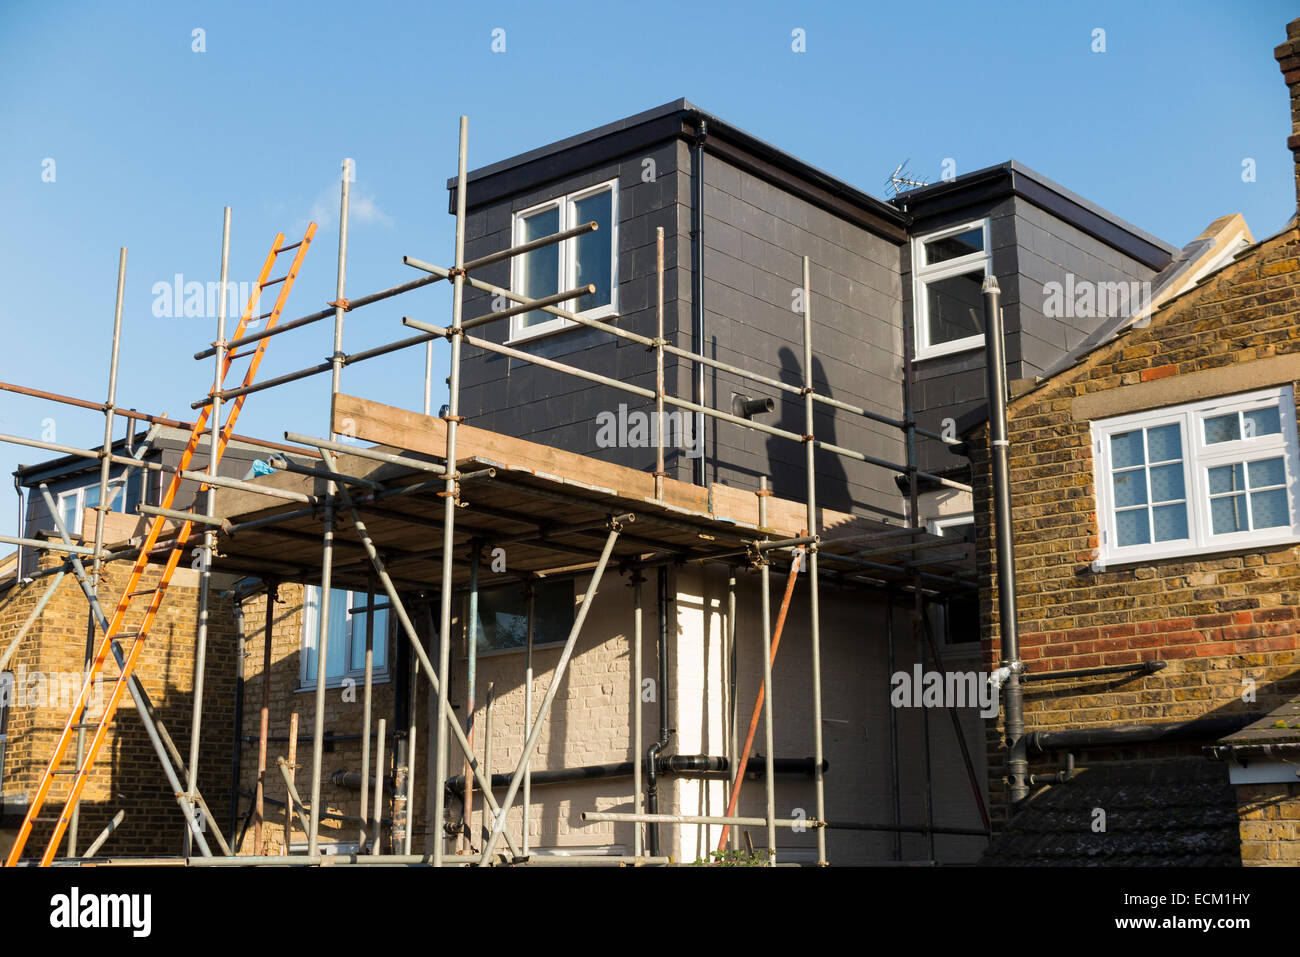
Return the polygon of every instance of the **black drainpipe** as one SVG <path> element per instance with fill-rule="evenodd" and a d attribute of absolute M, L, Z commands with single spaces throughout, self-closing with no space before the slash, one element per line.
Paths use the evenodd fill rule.
<path fill-rule="evenodd" d="M 1035 731 L 1023 736 L 1026 754 L 1032 756 L 1058 750 L 1083 750 L 1180 741 L 1213 740 L 1236 732 L 1263 717 L 1262 713 L 1244 713 L 1240 714 L 1213 716 L 1165 723 L 1116 725 L 1107 727 L 1061 731 Z"/>
<path fill-rule="evenodd" d="M 1028 766 L 1024 736 L 1023 695 L 1020 672 L 1024 669 L 1019 654 L 1018 617 L 1008 458 L 1007 385 L 1004 332 L 999 289 L 995 276 L 991 274 L 984 279 L 982 290 L 986 345 L 986 388 L 988 403 L 992 490 L 1002 664 L 1005 674 L 1003 691 L 1005 740 L 1007 745 L 1006 781 L 1013 810 L 1028 797 Z"/>
<path fill-rule="evenodd" d="M 533 787 L 599 780 L 631 778 L 634 773 L 633 761 L 626 761 L 531 772 Z M 700 775 L 725 774 L 730 770 L 731 762 L 725 755 L 668 755 L 659 757 L 656 762 L 658 774 Z M 773 764 L 774 774 L 813 777 L 815 764 L 813 757 L 798 758 L 775 758 Z M 330 779 L 334 784 L 354 791 L 359 789 L 361 776 L 359 771 L 337 770 Z M 761 779 L 765 773 L 765 756 L 750 755 L 745 774 L 750 778 Z M 465 782 L 463 774 L 446 779 L 445 788 L 453 796 L 463 792 Z M 510 773 L 492 774 L 491 782 L 494 789 L 507 789 L 513 777 Z M 822 761 L 823 774 L 830 770 L 829 761 Z"/>
<path fill-rule="evenodd" d="M 694 144 L 693 184 L 694 190 L 694 227 L 692 231 L 693 279 L 693 304 L 697 355 L 706 356 L 706 324 L 704 302 L 704 180 L 703 176 L 704 142 L 708 135 L 708 126 L 704 117 L 699 117 Z M 699 413 L 694 413 L 697 427 L 695 438 L 699 454 L 694 469 L 694 483 L 705 487 L 705 455 L 709 446 L 706 440 L 709 418 Z M 705 394 L 705 365 L 697 361 L 695 373 L 694 401 L 701 406 L 707 405 Z"/>
<path fill-rule="evenodd" d="M 18 509 L 17 513 L 18 521 L 16 534 L 21 538 L 25 533 L 25 527 L 24 500 L 20 478 L 17 472 L 14 472 L 14 487 L 17 497 Z M 20 544 L 17 548 L 15 572 L 15 582 L 21 582 L 24 576 L 23 561 L 23 548 Z"/>
<path fill-rule="evenodd" d="M 669 596 L 667 570 L 665 566 L 658 566 L 657 573 L 658 597 L 657 603 L 658 627 L 657 653 L 658 663 L 658 679 L 656 693 L 659 705 L 659 739 L 649 746 L 646 755 L 647 790 L 646 804 L 648 814 L 658 814 L 658 793 L 657 772 L 659 755 L 667 746 L 673 732 L 669 725 L 668 702 L 668 653 L 669 641 L 668 612 Z M 648 829 L 648 847 L 650 856 L 659 856 L 660 842 L 659 825 L 651 824 Z"/>

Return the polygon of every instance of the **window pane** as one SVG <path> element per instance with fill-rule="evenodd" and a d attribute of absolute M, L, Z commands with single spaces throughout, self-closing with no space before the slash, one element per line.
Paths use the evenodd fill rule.
<path fill-rule="evenodd" d="M 1267 407 L 1243 413 L 1245 438 L 1249 438 L 1271 434 L 1279 434 L 1281 430 L 1281 421 L 1278 406 Z"/>
<path fill-rule="evenodd" d="M 925 284 L 928 306 L 929 342 L 934 345 L 955 341 L 983 334 L 981 288 L 984 276 L 982 268 L 972 272 L 949 278 L 929 281 Z"/>
<path fill-rule="evenodd" d="M 924 243 L 924 248 L 926 264 L 930 265 L 984 251 L 983 228 L 977 227 L 964 232 Z"/>
<path fill-rule="evenodd" d="M 308 683 L 314 682 L 317 668 L 316 641 L 318 633 L 319 588 L 314 586 L 306 586 L 303 593 L 304 597 L 303 632 L 301 649 L 303 682 Z"/>
<path fill-rule="evenodd" d="M 478 648 L 482 651 L 527 647 L 527 601 L 522 587 L 514 585 L 481 590 L 479 598 Z M 574 587 L 572 582 L 544 582 L 536 584 L 534 603 L 534 645 L 566 641 L 574 619 Z"/>
<path fill-rule="evenodd" d="M 1211 500 L 1211 506 L 1212 530 L 1214 534 L 1223 534 L 1246 530 L 1247 526 L 1245 495 L 1233 495 Z"/>
<path fill-rule="evenodd" d="M 1182 456 L 1181 439 L 1181 428 L 1177 423 L 1152 428 L 1147 430 L 1147 443 L 1149 454 L 1149 461 L 1153 463 L 1181 460 Z"/>
<path fill-rule="evenodd" d="M 1150 543 L 1150 532 L 1147 509 L 1139 508 L 1134 510 L 1118 512 L 1116 516 L 1116 525 L 1118 544 L 1122 546 Z"/>
<path fill-rule="evenodd" d="M 576 311 L 580 312 L 610 304 L 613 284 L 612 265 L 612 190 L 605 190 L 574 202 L 574 226 L 595 220 L 599 228 L 594 232 L 584 234 L 575 240 L 575 287 L 590 283 L 596 285 L 596 293 L 578 298 Z"/>
<path fill-rule="evenodd" d="M 1240 436 L 1239 420 L 1238 413 L 1234 412 L 1229 414 L 1206 419 L 1204 424 L 1205 432 L 1205 441 L 1209 444 L 1238 440 Z"/>
<path fill-rule="evenodd" d="M 79 524 L 76 519 L 80 516 L 77 510 L 77 495 L 73 493 L 59 499 L 60 516 L 66 529 L 70 535 L 80 532 Z"/>
<path fill-rule="evenodd" d="M 1244 467 L 1240 464 L 1235 464 L 1215 467 L 1208 470 L 1209 488 L 1211 495 L 1235 491 L 1239 491 L 1245 489 L 1245 482 Z"/>
<path fill-rule="evenodd" d="M 332 589 L 329 606 L 327 680 L 343 676 L 346 669 L 347 637 L 347 594 L 346 590 Z M 305 608 L 302 652 L 304 656 L 304 680 L 309 683 L 315 682 L 318 668 L 317 642 L 319 637 L 319 600 L 320 590 L 318 586 L 307 586 L 304 590 L 304 602 Z"/>
<path fill-rule="evenodd" d="M 1185 499 L 1185 490 L 1183 470 L 1181 463 L 1150 468 L 1150 481 L 1151 497 L 1153 502 L 1170 502 Z"/>
<path fill-rule="evenodd" d="M 84 508 L 95 508 L 99 503 L 99 486 L 96 484 L 86 488 L 84 492 Z"/>
<path fill-rule="evenodd" d="M 1116 507 L 1121 508 L 1145 504 L 1147 500 L 1146 478 L 1145 470 L 1139 469 L 1116 474 L 1113 478 Z"/>
<path fill-rule="evenodd" d="M 521 256 L 521 284 L 520 293 L 531 299 L 539 298 L 559 292 L 559 244 L 552 244 Z M 557 206 L 533 214 L 523 219 L 521 243 L 539 239 L 559 231 L 559 210 Z M 552 318 L 549 314 L 536 310 L 522 315 L 521 320 L 524 327 L 548 321 Z"/>
<path fill-rule="evenodd" d="M 364 611 L 352 615 L 351 628 L 350 670 L 360 672 L 364 670 L 366 637 L 368 615 Z M 376 673 L 384 671 L 386 664 L 388 609 L 382 609 L 374 613 L 372 670 Z M 365 606 L 367 595 L 362 592 L 353 592 L 351 599 L 353 606 Z M 382 603 L 383 597 L 377 595 L 376 603 Z"/>
<path fill-rule="evenodd" d="M 1144 464 L 1145 460 L 1145 453 L 1143 443 L 1143 433 L 1139 430 L 1131 432 L 1122 433 L 1111 436 L 1111 451 L 1112 465 L 1116 470 Z"/>
<path fill-rule="evenodd" d="M 1186 503 L 1172 505 L 1157 506 L 1153 510 L 1154 539 L 1158 542 L 1171 541 L 1189 538 L 1189 530 L 1187 516 Z"/>
<path fill-rule="evenodd" d="M 1250 488 L 1254 489 L 1285 484 L 1285 468 L 1283 459 L 1279 458 L 1252 462 L 1248 466 Z"/>
<path fill-rule="evenodd" d="M 327 680 L 340 677 L 346 672 L 346 662 L 348 619 L 347 621 L 348 594 L 347 590 L 331 589 L 328 628 L 329 634 L 328 655 L 326 669 Z"/>
<path fill-rule="evenodd" d="M 1252 493 L 1250 502 L 1253 524 L 1255 529 L 1289 526 L 1291 522 L 1286 489 L 1276 489 L 1268 491 Z"/>

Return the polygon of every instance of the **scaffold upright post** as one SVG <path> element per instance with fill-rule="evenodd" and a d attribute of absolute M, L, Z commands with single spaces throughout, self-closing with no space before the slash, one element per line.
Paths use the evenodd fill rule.
<path fill-rule="evenodd" d="M 127 247 L 120 247 L 107 397 L 104 407 L 104 438 L 100 453 L 100 472 L 97 502 L 95 508 L 94 558 L 90 578 L 91 587 L 98 593 L 103 557 L 103 543 L 106 513 L 111 509 L 108 490 L 112 464 L 111 460 L 124 294 Z M 94 637 L 97 632 L 97 624 L 91 611 L 88 613 L 85 652 L 83 663 L 83 680 L 89 671 L 94 654 Z M 80 797 L 73 804 L 68 833 L 68 857 L 75 857 L 78 840 Z M 85 728 L 77 728 L 76 762 L 79 768 L 84 757 Z M 123 509 L 125 509 L 125 484 L 123 490 Z M 186 831 L 187 847 L 189 842 L 188 827 Z M 21 566 L 17 574 L 21 578 Z"/>
<path fill-rule="evenodd" d="M 315 856 L 318 852 L 320 795 L 323 757 L 324 714 L 326 698 L 330 608 L 331 604 L 335 513 L 333 501 L 338 487 L 331 479 L 326 486 L 326 501 L 323 518 L 321 585 L 318 601 L 318 628 L 316 656 L 316 690 L 314 703 L 310 826 L 308 838 L 308 855 Z M 346 310 L 346 267 L 350 186 L 352 162 L 346 158 L 342 165 L 339 236 L 336 282 L 336 291 L 331 369 L 331 396 L 329 416 L 329 438 L 333 438 L 332 410 L 334 397 L 338 395 L 343 365 L 342 338 L 344 317 Z"/>
<path fill-rule="evenodd" d="M 771 651 L 772 639 L 770 612 L 770 561 L 765 555 L 760 557 L 762 655 L 764 704 L 763 708 L 765 744 L 765 796 L 768 866 L 776 866 L 776 835 L 775 814 L 773 688 Z M 768 520 L 768 498 L 771 493 L 766 475 L 760 476 L 759 501 L 759 526 L 766 529 Z"/>
<path fill-rule="evenodd" d="M 825 821 L 825 807 L 823 765 L 823 738 L 818 565 L 818 544 L 814 542 L 807 546 L 804 554 L 808 563 L 810 614 L 810 645 L 812 677 L 814 760 L 814 782 L 817 820 Z M 803 356 L 804 360 L 806 488 L 807 492 L 806 517 L 807 535 L 817 536 L 819 528 L 817 512 L 814 434 L 814 403 L 815 385 L 813 380 L 810 260 L 806 255 L 802 263 L 803 303 Z M 817 827 L 816 836 L 819 866 L 827 866 L 825 828 Z"/>
<path fill-rule="evenodd" d="M 433 866 L 443 866 L 444 844 L 442 829 L 445 813 L 445 782 L 448 764 L 446 715 L 449 707 L 450 635 L 453 574 L 454 526 L 457 494 L 456 429 L 459 418 L 459 395 L 464 272 L 465 212 L 466 208 L 468 119 L 463 114 L 459 120 L 458 168 L 457 179 L 453 293 L 448 406 L 445 461 L 447 470 L 444 491 L 444 517 L 441 580 L 438 662 L 438 725 L 436 737 L 436 758 L 433 825 L 436 833 L 433 849 Z"/>

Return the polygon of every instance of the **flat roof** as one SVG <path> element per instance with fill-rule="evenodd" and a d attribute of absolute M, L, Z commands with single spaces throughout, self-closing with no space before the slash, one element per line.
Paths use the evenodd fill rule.
<path fill-rule="evenodd" d="M 1178 248 L 1143 230 L 1016 160 L 1011 160 L 957 176 L 952 179 L 906 191 L 894 198 L 893 203 L 916 220 L 996 195 L 1017 194 L 1154 269 L 1162 269 L 1179 252 Z"/>
<path fill-rule="evenodd" d="M 797 177 L 821 193 L 861 210 L 897 230 L 905 226 L 909 218 L 892 205 L 857 188 L 681 98 L 467 172 L 467 182 L 485 187 L 514 173 L 530 184 L 546 182 L 636 151 L 637 144 L 671 138 L 694 138 L 702 123 L 707 132 L 706 149 L 715 137 L 761 160 L 763 173 Z M 508 190 L 489 190 L 484 199 L 470 191 L 471 205 L 478 205 L 530 186 L 516 186 Z M 456 177 L 448 178 L 449 209 L 454 210 Z"/>

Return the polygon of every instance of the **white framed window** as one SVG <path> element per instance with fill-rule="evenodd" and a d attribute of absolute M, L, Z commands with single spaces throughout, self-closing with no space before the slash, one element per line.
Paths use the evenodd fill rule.
<path fill-rule="evenodd" d="M 367 593 L 331 588 L 330 596 L 326 674 L 327 687 L 340 684 L 346 679 L 361 679 L 364 675 L 367 616 Z M 304 586 L 299 689 L 315 688 L 318 668 L 317 642 L 319 637 L 321 589 L 317 586 Z M 387 679 L 387 658 L 390 616 L 388 608 L 381 607 L 374 610 L 372 672 L 373 680 Z M 376 605 L 385 604 L 377 595 Z"/>
<path fill-rule="evenodd" d="M 1297 478 L 1300 474 L 1300 461 L 1297 457 L 1296 417 L 1292 387 L 1287 386 L 1096 421 L 1091 426 L 1101 565 L 1264 547 L 1300 541 L 1300 510 L 1297 506 Z"/>
<path fill-rule="evenodd" d="M 597 230 L 514 257 L 512 261 L 511 289 L 516 293 L 534 299 L 591 283 L 597 288 L 595 292 L 560 306 L 589 319 L 604 319 L 617 314 L 618 199 L 617 180 L 611 180 L 592 187 L 556 198 L 515 213 L 512 222 L 513 243 L 517 245 L 535 240 L 593 221 L 598 224 Z M 577 324 L 539 310 L 511 317 L 510 341 L 518 341 L 553 332 Z"/>
<path fill-rule="evenodd" d="M 99 483 L 97 479 L 92 485 L 62 491 L 56 497 L 57 509 L 70 536 L 81 534 L 84 509 L 96 507 L 99 503 Z M 110 480 L 107 486 L 111 512 L 135 514 L 140 502 L 139 492 L 144 478 L 119 476 Z"/>
<path fill-rule="evenodd" d="M 916 357 L 921 360 L 982 347 L 984 343 L 981 289 L 984 277 L 991 272 L 991 253 L 988 220 L 977 220 L 946 228 L 912 239 L 913 305 Z"/>

